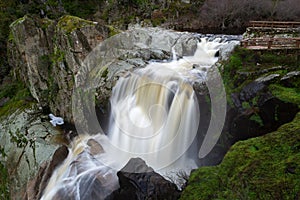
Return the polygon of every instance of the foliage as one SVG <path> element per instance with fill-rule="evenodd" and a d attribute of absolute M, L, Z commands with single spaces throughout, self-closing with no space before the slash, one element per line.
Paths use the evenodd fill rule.
<path fill-rule="evenodd" d="M 96 12 L 100 7 L 100 5 L 105 1 L 101 0 L 80 0 L 82 1 L 76 0 L 62 0 L 62 4 L 64 8 L 69 14 L 83 18 L 88 19 L 92 17 L 92 15 L 96 13 Z"/>
<path fill-rule="evenodd" d="M 195 171 L 191 174 L 187 188 L 183 192 L 181 199 L 259 199 L 296 199 L 300 192 L 300 147 L 299 143 L 300 139 L 300 114 L 299 112 L 293 121 L 280 127 L 277 131 L 273 132 L 261 137 L 250 139 L 245 141 L 241 141 L 232 146 L 231 150 L 229 151 L 220 165 L 212 167 L 202 167 Z"/>
<path fill-rule="evenodd" d="M 251 116 L 250 119 L 251 120 L 256 122 L 261 126 L 265 125 L 263 123 L 263 122 L 261 118 L 258 114 L 255 114 Z"/>
<path fill-rule="evenodd" d="M 2 84 L 0 87 L 0 99 L 5 98 L 9 98 L 8 102 L 7 102 L 1 107 L 0 108 L 0 116 L 3 117 L 13 112 L 17 109 L 21 109 L 28 106 L 27 104 L 30 103 L 27 101 L 31 99 L 31 98 L 29 90 L 26 87 L 23 83 L 17 82 L 12 82 L 14 83 Z M 29 98 L 28 99 L 28 100 L 25 99 Z"/>
<path fill-rule="evenodd" d="M 0 199 L 3 200 L 8 200 L 10 199 L 9 190 L 9 184 L 8 186 L 9 181 L 8 178 L 9 180 L 7 168 L 0 162 Z"/>
<path fill-rule="evenodd" d="M 86 20 L 82 19 L 78 17 L 68 15 L 61 17 L 58 23 L 58 27 L 65 31 L 66 33 L 70 33 L 75 30 L 86 26 L 94 26 L 93 22 Z"/>
<path fill-rule="evenodd" d="M 239 92 L 245 85 L 264 74 L 273 73 L 277 73 L 282 75 L 286 74 L 288 70 L 292 70 L 295 68 L 292 66 L 297 66 L 297 57 L 293 54 L 288 54 L 277 52 L 279 53 L 267 52 L 261 53 L 253 51 L 240 47 L 236 47 L 229 59 L 229 60 L 222 62 L 223 66 L 222 75 L 226 91 L 228 95 L 234 92 Z M 283 68 L 276 71 L 267 72 L 269 68 L 270 69 L 273 67 L 277 67 L 279 66 L 283 66 Z M 228 101 L 231 101 L 230 96 L 228 96 Z M 244 72 L 245 76 L 241 76 Z"/>
<path fill-rule="evenodd" d="M 277 84 L 273 84 L 269 86 L 269 88 L 274 96 L 275 96 L 281 100 L 286 102 L 290 102 L 296 104 L 300 106 L 300 89 L 298 88 L 289 88 L 281 86 Z"/>

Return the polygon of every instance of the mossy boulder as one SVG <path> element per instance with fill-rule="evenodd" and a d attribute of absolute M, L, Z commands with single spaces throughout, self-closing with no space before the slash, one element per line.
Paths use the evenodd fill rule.
<path fill-rule="evenodd" d="M 70 104 L 71 100 L 71 95 L 75 81 L 75 76 L 78 72 L 85 58 L 92 50 L 96 46 L 109 36 L 109 28 L 103 25 L 76 17 L 67 15 L 62 17 L 57 21 L 28 15 L 22 18 L 17 20 L 10 25 L 11 35 L 8 46 L 8 57 L 9 63 L 15 78 L 25 83 L 29 90 L 32 96 L 43 108 L 63 117 L 68 121 L 72 121 L 72 113 Z"/>
<path fill-rule="evenodd" d="M 196 170 L 191 174 L 188 184 L 181 196 L 181 199 L 210 199 L 297 199 L 300 194 L 300 113 L 298 113 L 293 121 L 282 126 L 276 131 L 263 136 L 238 142 L 234 145 L 231 148 L 220 165 L 212 167 L 203 167 Z"/>
<path fill-rule="evenodd" d="M 79 29 L 88 26 L 95 26 L 97 23 L 98 22 L 94 23 L 91 21 L 85 20 L 78 17 L 68 15 L 64 15 L 66 16 L 61 17 L 57 24 L 58 28 L 59 28 L 65 31 L 66 33 L 70 33 L 77 29 Z"/>

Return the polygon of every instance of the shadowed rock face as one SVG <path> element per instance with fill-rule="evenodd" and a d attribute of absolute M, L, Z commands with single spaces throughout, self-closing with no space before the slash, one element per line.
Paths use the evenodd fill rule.
<path fill-rule="evenodd" d="M 71 121 L 72 115 L 70 103 L 74 82 L 74 76 L 78 71 L 84 59 L 95 46 L 108 37 L 108 28 L 92 22 L 75 17 L 69 16 L 65 16 L 56 21 L 34 17 L 25 16 L 10 25 L 12 38 L 8 45 L 8 57 L 9 63 L 13 71 L 14 76 L 26 83 L 33 97 L 41 106 L 45 108 L 49 107 L 52 112 L 56 115 L 62 116 L 66 121 Z"/>
<path fill-rule="evenodd" d="M 119 178 L 120 189 L 113 192 L 107 199 L 109 200 L 113 200 L 130 199 L 134 200 L 153 199 L 165 199 L 169 200 L 178 199 L 180 195 L 180 193 L 175 184 L 170 182 L 164 178 L 159 174 L 153 171 L 153 169 L 146 164 L 142 159 L 138 158 L 132 158 L 117 174 Z"/>
<path fill-rule="evenodd" d="M 66 146 L 62 146 L 57 149 L 53 155 L 52 159 L 48 162 L 49 161 L 44 162 L 40 167 L 38 174 L 36 175 L 34 179 L 28 182 L 27 187 L 25 194 L 23 198 L 24 200 L 26 199 L 31 200 L 40 199 L 42 195 L 42 193 L 47 185 L 48 182 L 51 177 L 52 174 L 56 167 L 61 164 L 68 155 L 68 150 Z"/>
<path fill-rule="evenodd" d="M 230 132 L 233 136 L 234 142 L 262 135 L 275 130 L 281 125 L 290 121 L 291 121 L 299 110 L 298 106 L 295 104 L 283 101 L 279 99 L 272 95 L 268 88 L 271 83 L 274 83 L 280 79 L 280 74 L 271 74 L 266 76 L 262 76 L 251 82 L 243 87 L 239 93 L 232 94 L 232 98 L 236 109 L 238 110 L 238 114 L 234 118 L 233 122 L 230 129 Z M 261 120 L 260 125 L 257 120 L 251 120 L 252 115 L 257 115 Z M 247 108 L 243 107 L 243 103 L 249 104 Z M 253 105 L 253 99 L 257 99 L 255 103 L 257 105 Z"/>

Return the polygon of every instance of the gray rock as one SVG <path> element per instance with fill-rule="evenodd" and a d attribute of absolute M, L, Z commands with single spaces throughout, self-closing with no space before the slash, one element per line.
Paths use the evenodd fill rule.
<path fill-rule="evenodd" d="M 50 142 L 50 136 L 60 134 L 59 130 L 53 128 L 48 121 L 44 122 L 40 119 L 46 118 L 38 111 L 34 105 L 23 110 L 20 109 L 8 116 L 1 116 L 0 121 L 0 146 L 4 147 L 4 149 L 7 155 L 2 161 L 4 161 L 9 171 L 11 183 L 11 194 L 13 194 L 12 199 L 20 199 L 28 181 L 37 174 L 39 167 L 46 161 L 50 159 L 58 145 L 56 145 Z"/>
<path fill-rule="evenodd" d="M 101 144 L 99 144 L 96 140 L 92 139 L 89 139 L 87 143 L 89 145 L 91 154 L 94 155 L 96 155 L 104 152 L 103 148 L 102 148 Z"/>
<path fill-rule="evenodd" d="M 280 74 L 271 74 L 269 75 L 257 78 L 255 81 L 259 83 L 268 84 L 273 81 L 277 79 L 279 76 L 280 78 Z"/>
<path fill-rule="evenodd" d="M 292 71 L 288 73 L 280 79 L 282 80 L 280 81 L 283 81 L 287 79 L 289 79 L 293 77 L 297 77 L 300 76 L 300 71 Z"/>
<path fill-rule="evenodd" d="M 13 70 L 15 76 L 24 81 L 29 88 L 32 96 L 37 100 L 42 107 L 49 106 L 53 113 L 62 117 L 68 121 L 72 121 L 72 115 L 70 103 L 74 82 L 74 77 L 78 72 L 84 59 L 90 52 L 93 48 L 107 37 L 109 31 L 107 27 L 85 20 L 76 17 L 68 16 L 62 17 L 58 22 L 48 19 L 43 19 L 26 16 L 12 23 L 10 27 L 13 38 L 9 44 L 9 63 Z"/>
<path fill-rule="evenodd" d="M 292 71 L 288 73 L 281 78 L 280 81 L 284 86 L 289 87 L 299 87 L 300 77 L 300 71 Z"/>

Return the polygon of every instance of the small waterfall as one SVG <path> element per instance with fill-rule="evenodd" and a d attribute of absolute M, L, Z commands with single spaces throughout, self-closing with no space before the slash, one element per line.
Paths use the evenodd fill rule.
<path fill-rule="evenodd" d="M 167 175 L 170 171 L 176 173 L 183 171 L 189 174 L 190 170 L 197 167 L 198 152 L 188 152 L 196 148 L 190 148 L 197 134 L 201 111 L 193 87 L 194 81 L 205 81 L 206 69 L 213 65 L 217 60 L 216 53 L 225 42 L 207 40 L 202 38 L 194 55 L 177 59 L 176 53 L 173 49 L 173 61 L 166 63 L 153 62 L 144 68 L 129 72 L 118 80 L 112 92 L 111 101 L 111 112 L 108 134 L 86 135 L 81 135 L 72 142 L 68 157 L 61 166 L 55 170 L 44 192 L 42 199 L 103 199 L 119 186 L 116 174 L 132 157 L 139 157 L 145 160 L 147 164 L 163 175 Z"/>
<path fill-rule="evenodd" d="M 125 78 L 121 78 L 116 85 L 113 90 L 111 101 L 112 112 L 108 137 L 112 145 L 118 150 L 115 155 L 122 163 L 126 163 L 131 157 L 142 157 L 150 166 L 159 171 L 171 165 L 180 157 L 181 164 L 178 162 L 170 168 L 176 167 L 188 171 L 197 167 L 193 159 L 188 160 L 188 157 L 181 157 L 190 146 L 196 136 L 199 120 L 199 111 L 196 97 L 191 84 L 183 79 L 183 77 L 176 70 L 177 61 L 169 63 L 152 63 L 144 69 L 139 69 Z"/>

